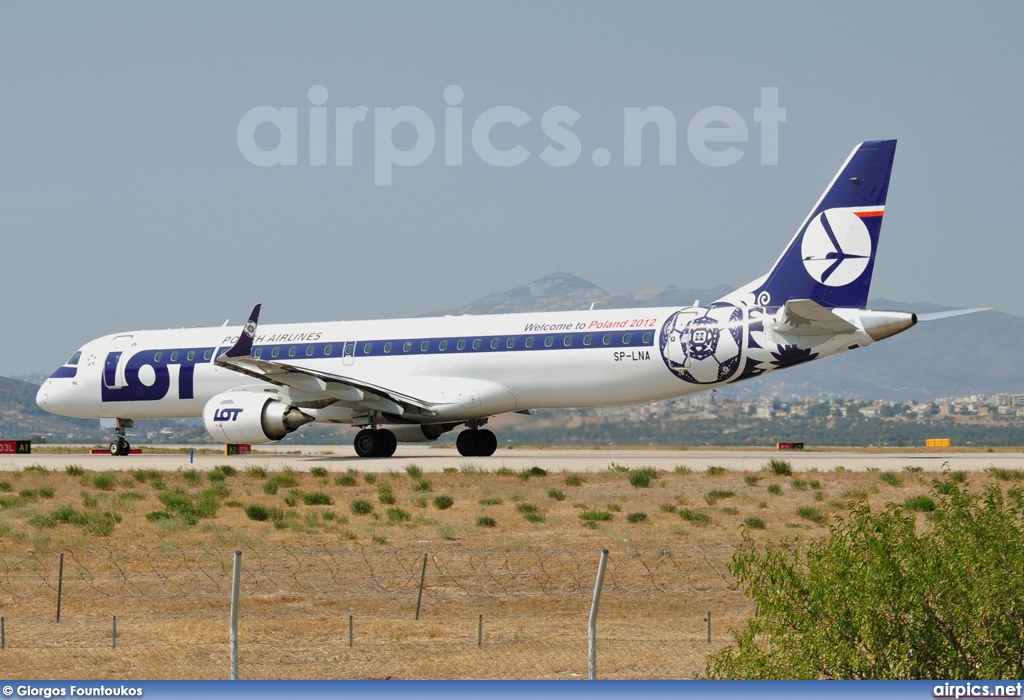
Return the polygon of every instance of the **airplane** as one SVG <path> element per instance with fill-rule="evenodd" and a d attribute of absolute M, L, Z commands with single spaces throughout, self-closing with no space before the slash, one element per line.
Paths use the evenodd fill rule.
<path fill-rule="evenodd" d="M 484 427 L 492 416 L 513 412 L 531 414 L 538 409 L 616 407 L 664 400 L 713 389 L 878 342 L 916 325 L 916 313 L 866 310 L 896 145 L 896 140 L 863 142 L 854 148 L 768 273 L 711 303 L 686 307 L 592 310 L 268 325 L 259 324 L 261 305 L 257 303 L 244 326 L 122 332 L 87 342 L 38 389 L 37 405 L 64 416 L 99 418 L 101 425 L 117 432 L 109 454 L 128 455 L 127 429 L 140 418 L 201 417 L 210 436 L 224 443 L 273 443 L 311 422 L 347 424 L 360 428 L 353 441 L 358 457 L 391 457 L 398 443 L 431 441 L 463 425 L 455 444 L 463 457 L 486 457 L 496 452 L 497 436 Z"/>

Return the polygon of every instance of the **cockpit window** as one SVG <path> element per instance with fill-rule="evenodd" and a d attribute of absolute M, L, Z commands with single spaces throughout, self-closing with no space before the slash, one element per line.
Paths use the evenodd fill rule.
<path fill-rule="evenodd" d="M 73 355 L 65 364 L 69 366 L 77 366 L 81 356 L 81 351 L 76 351 Z"/>

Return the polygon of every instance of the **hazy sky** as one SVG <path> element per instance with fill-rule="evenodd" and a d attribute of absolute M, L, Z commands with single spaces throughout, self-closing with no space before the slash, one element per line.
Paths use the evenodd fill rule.
<path fill-rule="evenodd" d="M 766 271 L 854 145 L 866 139 L 900 139 L 871 295 L 954 306 L 990 306 L 1021 315 L 1024 242 L 1016 212 L 1024 179 L 1023 3 L 480 3 L 78 4 L 5 3 L 0 14 L 0 234 L 4 258 L 0 275 L 0 376 L 52 370 L 89 338 L 125 330 L 241 322 L 258 300 L 266 322 L 408 316 L 451 307 L 559 271 L 571 272 L 614 292 L 678 286 L 740 285 Z M 626 109 L 652 107 L 675 118 L 675 165 L 661 164 L 656 125 L 644 130 L 639 166 L 627 166 Z M 777 165 L 763 164 L 764 124 L 754 120 L 765 88 L 775 88 L 786 120 L 778 126 Z M 689 146 L 707 116 L 725 114 L 738 142 Z M 733 147 L 741 157 L 732 165 L 709 166 L 699 154 Z M 244 118 L 263 116 L 276 109 L 293 141 L 268 122 L 245 128 Z M 296 165 L 254 165 L 252 151 Z"/>

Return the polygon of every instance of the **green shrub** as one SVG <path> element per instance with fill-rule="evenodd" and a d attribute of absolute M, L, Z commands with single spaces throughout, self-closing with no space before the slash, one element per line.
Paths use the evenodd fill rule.
<path fill-rule="evenodd" d="M 579 518 L 585 521 L 590 521 L 594 522 L 599 521 L 611 521 L 615 516 L 609 511 L 588 510 L 580 513 Z"/>
<path fill-rule="evenodd" d="M 642 512 L 631 512 L 626 517 L 627 522 L 635 524 L 640 523 L 647 522 L 648 518 L 647 514 Z"/>
<path fill-rule="evenodd" d="M 724 506 L 719 509 L 722 513 L 730 515 L 739 515 L 739 509 L 734 507 L 728 506 Z"/>
<path fill-rule="evenodd" d="M 803 491 L 807 490 L 809 485 L 807 481 L 803 479 L 799 478 L 795 478 L 791 480 L 791 485 L 794 490 Z"/>
<path fill-rule="evenodd" d="M 904 479 L 894 472 L 887 471 L 880 474 L 879 479 L 883 482 L 891 486 L 896 487 L 901 486 Z"/>
<path fill-rule="evenodd" d="M 378 487 L 378 500 L 383 505 L 392 505 L 396 503 L 396 497 L 395 497 L 390 483 L 386 482 L 382 482 Z"/>
<path fill-rule="evenodd" d="M 763 519 L 756 517 L 748 517 L 743 521 L 745 526 L 751 529 L 763 530 L 767 527 Z"/>
<path fill-rule="evenodd" d="M 430 491 L 432 487 L 431 481 L 424 479 L 419 479 L 414 483 L 412 487 L 413 491 L 420 492 Z"/>
<path fill-rule="evenodd" d="M 333 505 L 333 502 L 329 495 L 323 492 L 311 492 L 303 494 L 302 499 L 304 504 L 312 506 L 317 505 Z"/>
<path fill-rule="evenodd" d="M 226 478 L 225 474 L 215 469 L 209 472 L 208 472 L 207 476 L 211 483 L 219 483 L 224 482 Z"/>
<path fill-rule="evenodd" d="M 220 473 L 227 477 L 235 476 L 237 473 L 237 469 L 233 466 L 225 464 L 214 466 L 213 471 Z"/>
<path fill-rule="evenodd" d="M 35 464 L 24 467 L 23 471 L 31 473 L 48 474 L 49 470 L 45 467 L 39 464 Z"/>
<path fill-rule="evenodd" d="M 245 469 L 245 473 L 247 477 L 261 479 L 266 478 L 267 472 L 265 468 L 257 466 L 250 466 Z"/>
<path fill-rule="evenodd" d="M 356 474 L 352 473 L 348 473 L 334 477 L 334 481 L 337 485 L 346 487 L 355 486 L 357 483 Z"/>
<path fill-rule="evenodd" d="M 427 497 L 422 496 L 412 499 L 412 504 L 416 507 L 421 508 L 425 508 L 428 506 L 428 502 Z"/>
<path fill-rule="evenodd" d="M 13 487 L 10 482 L 4 481 L 0 481 L 0 492 L 9 492 L 13 491 Z"/>
<path fill-rule="evenodd" d="M 783 492 L 782 486 L 779 484 L 770 484 L 767 488 L 768 493 L 775 495 L 781 495 Z"/>
<path fill-rule="evenodd" d="M 658 507 L 662 512 L 671 513 L 675 513 L 677 510 L 677 506 L 672 503 L 663 503 Z"/>
<path fill-rule="evenodd" d="M 451 507 L 454 503 L 454 499 L 447 495 L 439 495 L 433 499 L 433 503 L 436 508 L 440 510 L 445 510 Z"/>
<path fill-rule="evenodd" d="M 270 495 L 276 495 L 279 488 L 279 484 L 273 480 L 269 480 L 262 487 L 265 494 Z"/>
<path fill-rule="evenodd" d="M 251 504 L 244 507 L 244 511 L 246 515 L 250 520 L 264 522 L 272 519 L 272 510 L 277 510 L 261 504 Z"/>
<path fill-rule="evenodd" d="M 558 489 L 550 489 L 547 495 L 552 499 L 560 502 L 565 500 L 566 496 L 564 492 Z"/>
<path fill-rule="evenodd" d="M 545 522 L 546 518 L 545 514 L 541 512 L 525 513 L 524 517 L 528 522 L 535 523 Z"/>
<path fill-rule="evenodd" d="M 368 501 L 359 499 L 353 501 L 350 505 L 351 512 L 356 515 L 367 515 L 371 513 L 374 507 L 372 503 Z"/>
<path fill-rule="evenodd" d="M 479 527 L 496 527 L 496 522 L 494 518 L 489 516 L 479 516 L 476 521 L 476 525 Z"/>
<path fill-rule="evenodd" d="M 724 467 L 720 466 L 712 466 L 707 467 L 706 474 L 710 476 L 721 476 L 727 473 L 728 470 Z"/>
<path fill-rule="evenodd" d="M 190 469 L 183 472 L 183 476 L 186 482 L 190 485 L 195 486 L 199 484 L 202 478 L 202 474 L 197 470 L 193 469 Z"/>
<path fill-rule="evenodd" d="M 409 477 L 414 480 L 418 480 L 422 478 L 423 474 L 422 468 L 415 464 L 411 463 L 405 467 L 405 471 Z"/>
<path fill-rule="evenodd" d="M 83 475 L 85 471 L 80 465 L 70 464 L 65 467 L 65 470 L 68 475 L 77 477 Z"/>
<path fill-rule="evenodd" d="M 148 522 L 155 522 L 169 520 L 173 518 L 173 514 L 167 511 L 153 511 L 148 513 L 147 513 L 145 517 Z"/>
<path fill-rule="evenodd" d="M 325 467 L 318 466 L 310 468 L 309 472 L 313 477 L 322 478 L 326 478 L 328 475 L 328 471 Z"/>
<path fill-rule="evenodd" d="M 1024 474 L 1021 470 L 991 467 L 986 470 L 994 479 L 1007 481 L 1014 480 L 1012 481 L 1020 480 Z"/>
<path fill-rule="evenodd" d="M 628 476 L 630 485 L 636 488 L 644 488 L 649 487 L 651 480 L 650 474 L 646 471 L 631 471 Z"/>
<path fill-rule="evenodd" d="M 290 468 L 287 468 L 280 473 L 276 474 L 271 477 L 271 481 L 275 483 L 280 487 L 287 488 L 297 487 L 299 483 L 296 473 Z"/>
<path fill-rule="evenodd" d="M 678 512 L 681 517 L 692 524 L 698 526 L 707 524 L 712 520 L 709 514 L 703 511 L 690 509 L 681 509 Z"/>
<path fill-rule="evenodd" d="M 539 512 L 539 508 L 535 504 L 523 502 L 516 505 L 516 511 L 525 514 L 527 514 Z"/>
<path fill-rule="evenodd" d="M 759 481 L 759 477 L 755 475 L 751 474 L 745 474 L 744 477 L 744 482 L 749 486 L 756 486 Z"/>
<path fill-rule="evenodd" d="M 792 466 L 790 462 L 782 459 L 773 458 L 767 463 L 767 467 L 773 474 L 781 476 L 790 476 L 792 473 Z"/>
<path fill-rule="evenodd" d="M 37 490 L 31 489 L 24 489 L 18 492 L 19 497 L 25 501 L 30 502 L 38 500 L 38 494 Z"/>
<path fill-rule="evenodd" d="M 94 475 L 91 480 L 92 486 L 100 490 L 111 490 L 117 486 L 117 479 L 114 474 L 108 472 Z"/>
<path fill-rule="evenodd" d="M 715 505 L 718 501 L 733 497 L 735 495 L 733 491 L 729 490 L 712 490 L 705 495 L 705 501 L 710 505 Z"/>
<path fill-rule="evenodd" d="M 488 506 L 493 505 L 500 505 L 504 502 L 499 498 L 485 498 L 478 501 L 478 504 Z"/>
<path fill-rule="evenodd" d="M 827 517 L 818 508 L 811 506 L 799 506 L 796 512 L 798 516 L 804 519 L 809 520 L 817 524 L 823 524 L 827 521 Z"/>
<path fill-rule="evenodd" d="M 55 487 L 48 485 L 46 485 L 39 488 L 38 491 L 39 494 L 42 498 L 51 499 L 55 496 Z"/>
<path fill-rule="evenodd" d="M 411 515 L 399 507 L 388 508 L 386 515 L 389 522 L 393 524 L 411 520 Z"/>
<path fill-rule="evenodd" d="M 230 495 L 230 490 L 224 483 L 218 483 L 200 492 L 200 497 L 225 499 Z"/>
<path fill-rule="evenodd" d="M 363 475 L 365 483 L 369 485 L 372 485 L 376 483 L 377 478 L 376 474 L 372 473 L 367 473 Z"/>
<path fill-rule="evenodd" d="M 923 496 L 908 497 L 905 502 L 905 507 L 909 510 L 917 512 L 930 512 L 935 510 L 936 506 L 935 502 L 930 496 Z"/>
<path fill-rule="evenodd" d="M 684 465 L 677 465 L 674 469 L 674 473 L 680 475 L 687 475 L 692 473 L 692 470 L 688 466 Z"/>
<path fill-rule="evenodd" d="M 584 482 L 583 478 L 577 474 L 567 474 L 564 478 L 564 485 L 572 487 L 581 486 Z"/>

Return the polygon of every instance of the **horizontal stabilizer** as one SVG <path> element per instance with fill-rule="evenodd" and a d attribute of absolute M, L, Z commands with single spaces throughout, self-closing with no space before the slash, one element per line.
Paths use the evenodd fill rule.
<path fill-rule="evenodd" d="M 773 331 L 780 334 L 790 336 L 829 336 L 856 331 L 856 327 L 829 310 L 814 301 L 806 299 L 788 301 L 780 311 Z"/>
<path fill-rule="evenodd" d="M 985 311 L 993 310 L 990 306 L 989 308 L 980 308 L 962 309 L 924 314 L 917 314 L 918 321 L 927 322 Z"/>

